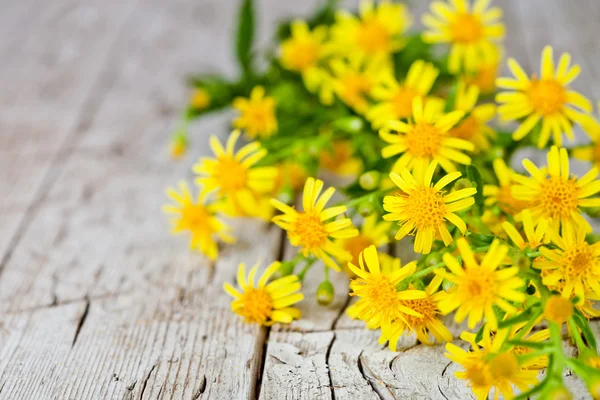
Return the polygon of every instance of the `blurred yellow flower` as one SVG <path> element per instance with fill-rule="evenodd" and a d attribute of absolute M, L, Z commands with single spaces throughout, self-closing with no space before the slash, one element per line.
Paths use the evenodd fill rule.
<path fill-rule="evenodd" d="M 273 135 L 277 131 L 278 127 L 277 120 L 275 114 L 275 102 L 273 98 L 265 95 L 265 89 L 261 86 L 255 86 L 252 91 L 249 98 L 237 97 L 233 102 L 233 107 L 241 113 L 240 117 L 236 118 L 233 122 L 235 128 L 244 130 L 250 138 L 265 138 Z"/>
<path fill-rule="evenodd" d="M 422 21 L 427 29 L 422 35 L 424 41 L 431 43 L 448 43 L 451 47 L 448 62 L 448 68 L 451 73 L 458 73 L 463 68 L 467 71 L 474 71 L 482 64 L 492 61 L 497 51 L 497 47 L 504 35 L 505 28 L 501 22 L 502 10 L 496 7 L 489 8 L 490 0 L 475 0 L 473 4 L 468 0 L 453 0 L 451 1 L 433 1 L 430 7 L 431 13 L 423 14 Z"/>
<path fill-rule="evenodd" d="M 377 5 L 371 0 L 361 0 L 360 5 L 360 19 L 345 10 L 339 10 L 336 15 L 336 21 L 332 28 L 332 36 L 333 44 L 340 53 L 356 52 L 366 56 L 388 55 L 402 47 L 405 41 L 402 35 L 412 23 L 408 8 L 403 4 L 394 4 L 390 1 L 384 0 Z"/>
<path fill-rule="evenodd" d="M 447 114 L 436 113 L 436 108 L 430 101 L 423 108 L 423 99 L 416 96 L 413 100 L 413 120 L 407 123 L 400 121 L 389 121 L 385 128 L 380 131 L 380 135 L 385 142 L 390 144 L 382 149 L 382 157 L 389 158 L 402 154 L 395 163 L 393 170 L 398 171 L 406 168 L 419 178 L 424 173 L 431 161 L 437 161 L 446 172 L 452 172 L 456 171 L 455 163 L 467 165 L 471 164 L 471 158 L 459 150 L 474 151 L 474 146 L 472 142 L 449 136 L 449 130 L 457 124 L 465 113 L 461 111 L 453 111 Z"/>
<path fill-rule="evenodd" d="M 548 233 L 548 220 L 544 219 L 539 219 L 535 224 L 532 218 L 529 208 L 522 211 L 522 223 L 524 236 L 522 236 L 518 229 L 514 225 L 507 221 L 504 221 L 502 225 L 506 233 L 516 246 L 523 250 L 527 248 L 534 249 L 547 242 Z"/>
<path fill-rule="evenodd" d="M 282 323 L 289 323 L 294 319 L 301 318 L 301 313 L 298 309 L 291 306 L 304 299 L 304 295 L 300 292 L 301 284 L 297 276 L 291 275 L 268 282 L 270 278 L 280 267 L 280 262 L 274 262 L 264 271 L 256 284 L 254 280 L 260 264 L 258 263 L 252 267 L 247 277 L 245 271 L 245 264 L 240 264 L 237 273 L 237 282 L 241 292 L 236 289 L 228 283 L 224 283 L 224 290 L 235 299 L 231 302 L 231 309 L 248 323 L 254 323 L 269 326 L 277 322 Z"/>
<path fill-rule="evenodd" d="M 354 156 L 354 152 L 352 148 L 352 142 L 347 140 L 337 140 L 332 143 L 332 150 L 326 149 L 321 151 L 319 159 L 319 166 L 342 176 L 356 176 L 362 170 L 362 161 Z"/>
<path fill-rule="evenodd" d="M 329 222 L 326 222 L 346 211 L 346 206 L 341 205 L 325 209 L 326 204 L 334 194 L 335 189 L 330 187 L 320 196 L 323 186 L 323 181 L 309 177 L 305 183 L 302 202 L 303 211 L 298 211 L 276 199 L 271 199 L 272 206 L 284 213 L 274 217 L 272 221 L 287 232 L 291 244 L 299 247 L 304 256 L 313 255 L 323 261 L 326 265 L 340 272 L 340 267 L 331 256 L 338 260 L 351 260 L 351 255 L 331 239 L 342 239 L 356 236 L 358 232 L 349 218 L 339 218 Z"/>
<path fill-rule="evenodd" d="M 202 110 L 206 108 L 210 105 L 210 95 L 205 89 L 201 88 L 196 88 L 192 93 L 190 97 L 189 103 L 192 108 L 198 111 Z"/>
<path fill-rule="evenodd" d="M 481 322 L 484 318 L 491 329 L 497 329 L 497 319 L 494 305 L 506 312 L 515 313 L 518 309 L 508 301 L 520 303 L 525 301 L 525 295 L 521 290 L 524 285 L 524 281 L 516 275 L 520 272 L 518 267 L 499 268 L 508 252 L 508 246 L 501 245 L 499 240 L 494 240 L 481 262 L 477 261 L 468 241 L 464 238 L 458 238 L 457 244 L 462 260 L 462 265 L 455 257 L 448 253 L 444 253 L 443 260 L 450 273 L 443 269 L 436 269 L 434 272 L 455 285 L 450 289 L 447 296 L 440 302 L 439 308 L 445 315 L 457 309 L 454 320 L 460 324 L 467 316 L 469 329 L 473 329 L 477 323 Z"/>
<path fill-rule="evenodd" d="M 462 81 L 458 84 L 454 105 L 454 110 L 463 111 L 467 117 L 449 131 L 449 135 L 455 137 L 469 141 L 474 144 L 474 153 L 487 152 L 490 148 L 490 139 L 495 138 L 495 131 L 490 127 L 486 125 L 496 117 L 496 106 L 493 104 L 477 104 L 479 96 L 479 91 L 478 87 L 474 85 L 468 86 Z"/>
<path fill-rule="evenodd" d="M 417 60 L 411 66 L 404 81 L 400 83 L 392 76 L 383 76 L 380 84 L 373 89 L 372 96 L 376 103 L 371 107 L 367 113 L 367 117 L 371 122 L 374 128 L 381 128 L 389 121 L 410 118 L 413 114 L 413 101 L 415 97 L 421 97 L 424 103 L 432 102 L 439 107 L 440 113 L 443 108 L 443 102 L 439 99 L 430 99 L 426 98 L 432 87 L 440 71 L 434 67 L 433 64 L 425 62 L 421 60 Z"/>
<path fill-rule="evenodd" d="M 212 135 L 210 139 L 210 146 L 216 158 L 203 158 L 193 167 L 193 171 L 197 174 L 196 183 L 202 187 L 204 193 L 216 191 L 218 196 L 224 200 L 224 209 L 227 214 L 234 216 L 244 215 L 251 216 L 264 216 L 265 202 L 262 197 L 273 190 L 278 173 L 276 167 L 256 167 L 257 163 L 266 156 L 266 150 L 261 148 L 259 142 L 252 142 L 244 146 L 236 153 L 234 148 L 241 133 L 236 130 L 231 133 L 224 148 L 218 139 Z"/>
<path fill-rule="evenodd" d="M 594 167 L 586 174 L 582 178 L 570 177 L 568 153 L 566 149 L 552 146 L 547 156 L 547 168 L 540 169 L 528 159 L 523 160 L 523 165 L 532 177 L 526 177 L 516 174 L 514 178 L 519 184 L 512 187 L 512 194 L 516 199 L 530 202 L 529 206 L 535 223 L 541 218 L 550 219 L 552 230 L 558 233 L 560 227 L 568 226 L 574 229 L 579 226 L 585 227 L 587 232 L 591 232 L 591 227 L 589 223 L 581 214 L 580 207 L 600 207 L 600 198 L 589 198 L 600 191 L 600 181 L 596 179 L 599 171 Z"/>
<path fill-rule="evenodd" d="M 498 185 L 485 184 L 483 190 L 483 194 L 486 198 L 484 204 L 489 207 L 496 205 L 505 213 L 513 216 L 519 213 L 529 205 L 529 201 L 517 200 L 512 194 L 512 188 L 516 183 L 515 177 L 516 173 L 508 167 L 502 158 L 495 158 L 493 162 L 493 168 L 498 180 Z"/>
<path fill-rule="evenodd" d="M 580 74 L 580 67 L 576 65 L 571 66 L 571 56 L 567 52 L 561 55 L 558 65 L 555 66 L 553 59 L 553 50 L 551 46 L 546 46 L 542 52 L 540 78 L 534 75 L 530 79 L 517 62 L 511 57 L 508 61 L 508 65 L 515 78 L 497 78 L 498 87 L 511 90 L 496 94 L 496 101 L 501 104 L 498 109 L 501 119 L 507 121 L 525 119 L 513 133 L 513 139 L 517 141 L 522 139 L 533 130 L 536 125 L 541 122 L 541 129 L 537 143 L 539 148 L 545 147 L 552 135 L 555 144 L 561 147 L 563 131 L 571 141 L 574 137 L 572 126 L 574 121 L 586 127 L 592 108 L 590 101 L 579 93 L 570 89 L 569 84 Z"/>
<path fill-rule="evenodd" d="M 431 250 L 434 237 L 439 233 L 446 247 L 454 240 L 446 225 L 448 221 L 455 225 L 463 234 L 466 230 L 465 222 L 454 212 L 465 210 L 475 203 L 473 196 L 476 192 L 476 188 L 464 188 L 445 195 L 443 188 L 460 177 L 461 172 L 454 172 L 445 176 L 432 186 L 432 179 L 438 162 L 432 162 L 427 169 L 422 179 L 415 179 L 407 169 L 403 169 L 399 175 L 393 172 L 389 175 L 393 181 L 401 190 L 392 196 L 385 196 L 383 207 L 389 214 L 384 215 L 383 219 L 387 221 L 397 221 L 400 228 L 395 237 L 398 241 L 408 234 L 416 234 L 413 251 L 427 255 Z"/>
<path fill-rule="evenodd" d="M 389 243 L 389 234 L 392 224 L 389 222 L 381 221 L 378 215 L 372 214 L 364 219 L 362 226 L 360 227 L 358 235 L 351 238 L 341 239 L 338 241 L 343 248 L 352 255 L 352 260 L 349 261 L 358 266 L 360 253 L 368 247 L 373 245 L 379 248 Z"/>
<path fill-rule="evenodd" d="M 504 52 L 502 48 L 498 46 L 494 50 L 493 54 L 489 59 L 482 61 L 475 71 L 467 72 L 463 75 L 463 78 L 468 85 L 474 85 L 478 87 L 481 93 L 486 95 L 493 94 L 496 90 L 496 80 L 500 70 Z"/>
<path fill-rule="evenodd" d="M 199 193 L 197 199 L 195 199 L 186 183 L 182 181 L 178 185 L 178 190 L 171 188 L 167 188 L 167 195 L 175 204 L 164 205 L 162 209 L 165 213 L 169 214 L 172 225 L 172 233 L 189 232 L 191 236 L 190 245 L 190 249 L 200 251 L 210 259 L 215 260 L 218 255 L 218 248 L 216 240 L 220 240 L 230 243 L 235 240 L 230 234 L 230 228 L 217 217 L 216 212 L 220 209 L 214 204 L 207 204 L 206 198 L 203 194 Z"/>

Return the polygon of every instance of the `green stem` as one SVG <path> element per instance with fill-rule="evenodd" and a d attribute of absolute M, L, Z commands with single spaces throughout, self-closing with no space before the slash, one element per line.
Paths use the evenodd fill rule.
<path fill-rule="evenodd" d="M 318 259 L 314 258 L 316 257 L 306 258 L 306 263 L 304 267 L 297 276 L 298 276 L 300 282 L 303 282 L 304 276 L 316 261 Z"/>

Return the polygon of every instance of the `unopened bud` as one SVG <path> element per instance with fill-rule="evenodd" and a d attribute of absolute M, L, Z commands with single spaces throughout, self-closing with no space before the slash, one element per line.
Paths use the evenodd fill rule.
<path fill-rule="evenodd" d="M 425 265 L 429 267 L 440 263 L 442 261 L 441 257 L 439 253 L 431 253 L 426 257 L 425 261 Z"/>
<path fill-rule="evenodd" d="M 353 117 L 347 117 L 341 118 L 333 122 L 333 128 L 349 133 L 356 133 L 360 132 L 363 128 L 363 121 L 361 118 L 352 116 Z"/>
<path fill-rule="evenodd" d="M 324 306 L 329 305 L 333 301 L 335 292 L 332 283 L 328 280 L 324 280 L 319 286 L 316 293 L 316 297 L 318 304 Z"/>
<path fill-rule="evenodd" d="M 359 180 L 359 184 L 363 189 L 368 190 L 372 190 L 378 187 L 380 180 L 380 172 L 372 170 L 374 171 L 369 171 L 364 173 L 360 175 Z"/>
<path fill-rule="evenodd" d="M 468 188 L 474 187 L 474 186 L 470 180 L 466 178 L 462 178 L 458 180 L 457 180 L 453 187 L 455 191 L 456 191 Z"/>
<path fill-rule="evenodd" d="M 372 202 L 368 199 L 364 201 L 358 206 L 358 211 L 360 215 L 364 218 L 368 217 L 368 216 L 372 215 L 375 210 L 375 208 Z"/>
<path fill-rule="evenodd" d="M 283 276 L 287 276 L 292 274 L 294 269 L 294 263 L 289 261 L 285 261 L 287 262 L 282 262 L 278 270 L 279 275 L 283 277 Z"/>
<path fill-rule="evenodd" d="M 181 158 L 186 153 L 188 146 L 188 142 L 184 134 L 178 133 L 171 139 L 170 148 L 170 153 L 172 158 Z"/>
<path fill-rule="evenodd" d="M 512 261 L 513 265 L 518 267 L 521 272 L 525 272 L 528 271 L 531 265 L 531 261 L 530 258 L 521 253 L 517 253 L 513 256 Z"/>

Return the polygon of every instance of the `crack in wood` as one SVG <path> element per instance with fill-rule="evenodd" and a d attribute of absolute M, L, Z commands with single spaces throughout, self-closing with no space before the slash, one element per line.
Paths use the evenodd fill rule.
<path fill-rule="evenodd" d="M 200 382 L 200 386 L 194 395 L 193 394 L 192 400 L 197 400 L 205 391 L 207 386 L 207 382 L 206 375 L 203 374 Z"/>
<path fill-rule="evenodd" d="M 371 380 L 365 373 L 363 368 L 362 359 L 362 354 L 365 352 L 362 349 L 357 358 L 357 366 L 359 371 L 363 377 L 364 380 L 369 384 L 373 391 L 377 396 L 383 400 L 385 398 L 379 392 L 377 388 Z"/>
<path fill-rule="evenodd" d="M 89 298 L 85 297 L 85 307 L 83 312 L 78 322 L 71 347 L 73 348 L 74 347 L 76 343 L 82 328 L 87 318 L 89 311 L 90 306 L 90 302 Z"/>
<path fill-rule="evenodd" d="M 142 383 L 141 388 L 139 399 L 142 400 L 147 386 L 147 384 L 153 372 L 157 367 L 160 363 L 160 361 L 159 361 L 155 364 L 153 364 L 153 365 L 148 373 L 144 379 Z"/>
<path fill-rule="evenodd" d="M 334 343 L 336 339 L 336 334 L 334 331 L 333 334 L 331 341 L 328 346 L 325 357 L 325 361 L 327 368 L 330 385 L 332 400 L 336 399 L 334 386 L 333 385 L 333 379 L 332 379 L 330 363 L 329 362 L 332 348 Z"/>

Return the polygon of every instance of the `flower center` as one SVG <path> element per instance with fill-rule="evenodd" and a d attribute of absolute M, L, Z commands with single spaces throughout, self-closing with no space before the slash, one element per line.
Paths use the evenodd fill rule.
<path fill-rule="evenodd" d="M 228 157 L 223 157 L 219 159 L 218 175 L 218 179 L 222 192 L 227 193 L 235 192 L 245 187 L 247 180 L 247 169 L 237 161 L 234 160 Z"/>
<path fill-rule="evenodd" d="M 425 122 L 414 124 L 405 136 L 408 151 L 415 157 L 431 157 L 437 154 L 438 151 L 441 146 L 442 136 L 442 132 L 434 126 Z"/>
<path fill-rule="evenodd" d="M 462 281 L 458 287 L 459 292 L 465 300 L 479 303 L 481 306 L 492 305 L 495 301 L 497 289 L 497 284 L 494 271 L 481 268 L 472 268 L 467 271 L 466 275 L 462 277 Z"/>
<path fill-rule="evenodd" d="M 482 360 L 477 360 L 470 365 L 466 366 L 465 375 L 466 379 L 471 381 L 473 386 L 486 386 L 490 385 L 492 380 L 490 374 L 489 366 Z"/>
<path fill-rule="evenodd" d="M 326 242 L 328 235 L 320 219 L 319 215 L 313 212 L 300 212 L 293 228 L 289 232 L 290 241 L 295 245 L 299 245 L 303 247 L 305 251 L 309 252 L 322 247 Z"/>
<path fill-rule="evenodd" d="M 202 229 L 206 229 L 208 225 L 207 222 L 209 219 L 209 215 L 205 207 L 199 204 L 189 205 L 185 206 L 182 210 L 182 220 L 188 229 L 194 231 Z"/>
<path fill-rule="evenodd" d="M 254 127 L 257 130 L 262 131 L 266 130 L 266 127 L 271 119 L 273 119 L 273 111 L 271 106 L 266 102 L 261 102 L 259 103 L 251 104 L 248 108 L 244 113 L 244 117 L 248 120 L 248 126 Z"/>
<path fill-rule="evenodd" d="M 569 218 L 572 212 L 577 210 L 578 204 L 578 197 L 579 190 L 576 185 L 574 180 L 566 180 L 559 177 L 549 177 L 541 184 L 541 193 L 538 200 L 545 212 L 546 217 L 557 218 Z"/>
<path fill-rule="evenodd" d="M 371 304 L 375 305 L 378 310 L 382 310 L 387 313 L 394 309 L 398 303 L 397 292 L 395 287 L 386 276 L 382 275 L 377 276 L 371 275 L 371 277 L 367 282 L 365 289 L 365 295 L 360 297 L 367 297 L 371 300 Z"/>
<path fill-rule="evenodd" d="M 588 243 L 579 243 L 563 252 L 563 263 L 564 275 L 569 279 L 580 279 L 593 271 L 596 265 L 594 256 Z"/>
<path fill-rule="evenodd" d="M 358 261 L 360 253 L 369 246 L 374 244 L 372 240 L 368 237 L 364 235 L 360 234 L 360 235 L 347 239 L 344 244 L 344 249 L 349 252 L 353 256 L 352 262 L 354 265 L 358 265 Z"/>
<path fill-rule="evenodd" d="M 332 144 L 333 151 L 328 150 L 324 150 L 320 155 L 320 162 L 321 166 L 328 170 L 335 171 L 343 164 L 352 158 L 353 154 L 352 148 L 349 142 L 345 141 L 337 141 Z"/>
<path fill-rule="evenodd" d="M 343 79 L 342 86 L 341 96 L 347 104 L 353 107 L 361 107 L 366 102 L 363 96 L 371 90 L 371 82 L 364 75 L 358 74 L 352 74 Z"/>
<path fill-rule="evenodd" d="M 302 71 L 314 65 L 318 59 L 320 48 L 319 44 L 312 40 L 294 40 L 283 45 L 282 56 L 284 63 L 290 66 L 295 70 Z"/>
<path fill-rule="evenodd" d="M 404 315 L 406 322 L 407 326 L 414 328 L 427 325 L 436 319 L 438 314 L 437 309 L 437 305 L 435 301 L 430 297 L 425 297 L 427 298 L 421 299 L 403 301 L 402 304 L 418 313 L 419 313 L 423 316 L 421 318 L 410 315 Z"/>
<path fill-rule="evenodd" d="M 449 134 L 454 137 L 460 138 L 466 140 L 470 140 L 479 132 L 480 128 L 480 124 L 478 120 L 471 115 L 450 131 Z"/>
<path fill-rule="evenodd" d="M 499 187 L 497 198 L 498 205 L 503 212 L 514 215 L 519 212 L 528 207 L 528 202 L 521 200 L 516 199 L 512 196 L 511 189 L 511 185 L 504 185 Z"/>
<path fill-rule="evenodd" d="M 453 42 L 457 42 L 467 44 L 472 44 L 478 42 L 483 36 L 484 32 L 484 28 L 479 18 L 473 14 L 467 13 L 461 13 L 456 15 L 456 19 L 450 26 L 450 30 Z"/>
<path fill-rule="evenodd" d="M 495 90 L 495 81 L 498 74 L 498 65 L 494 63 L 495 64 L 484 65 L 480 67 L 474 76 L 469 77 L 468 76 L 466 80 L 468 84 L 474 84 L 480 88 L 483 93 L 487 93 L 491 92 Z"/>
<path fill-rule="evenodd" d="M 363 21 L 359 29 L 357 41 L 359 46 L 367 53 L 374 53 L 387 51 L 390 45 L 390 35 L 385 26 L 381 24 L 376 18 L 371 18 Z"/>
<path fill-rule="evenodd" d="M 407 87 L 400 87 L 391 99 L 396 117 L 397 119 L 404 118 L 409 118 L 412 114 L 412 104 L 413 100 L 416 96 L 420 96 L 419 93 Z"/>
<path fill-rule="evenodd" d="M 533 80 L 527 94 L 532 106 L 536 111 L 538 113 L 544 116 L 553 115 L 558 113 L 562 110 L 566 100 L 566 94 L 562 85 L 554 80 L 550 79 L 544 79 L 542 80 Z"/>
<path fill-rule="evenodd" d="M 415 223 L 417 231 L 427 228 L 432 228 L 436 229 L 443 223 L 446 212 L 446 206 L 441 193 L 430 187 L 418 187 L 409 195 L 405 196 L 406 200 L 406 214 L 410 216 Z"/>
<path fill-rule="evenodd" d="M 559 295 L 553 295 L 548 299 L 544 309 L 544 315 L 547 320 L 560 324 L 566 322 L 573 314 L 573 306 L 570 300 L 566 299 Z"/>
<path fill-rule="evenodd" d="M 265 289 L 257 288 L 248 288 L 243 294 L 241 300 L 243 306 L 240 311 L 240 315 L 244 317 L 246 321 L 262 324 L 265 322 L 270 315 L 273 309 L 271 296 L 267 293 Z"/>
<path fill-rule="evenodd" d="M 519 366 L 516 358 L 514 354 L 508 353 L 505 353 L 495 356 L 491 362 L 490 371 L 492 375 L 495 379 L 509 379 L 515 376 L 519 370 Z"/>

